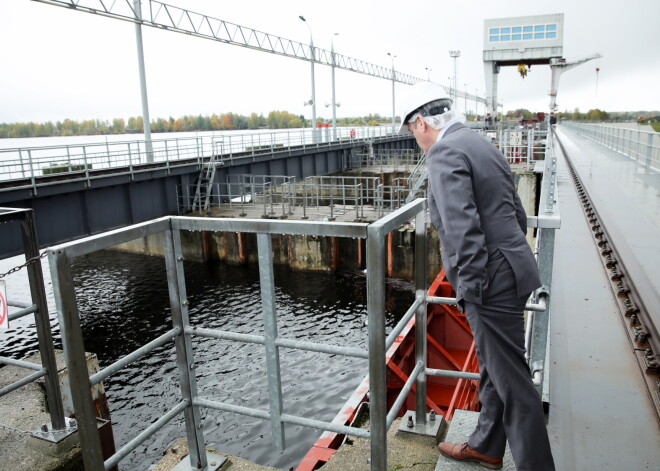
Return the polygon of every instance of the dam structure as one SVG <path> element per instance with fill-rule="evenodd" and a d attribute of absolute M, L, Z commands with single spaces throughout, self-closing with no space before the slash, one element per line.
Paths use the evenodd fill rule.
<path fill-rule="evenodd" d="M 437 239 L 428 217 L 426 161 L 412 137 L 398 135 L 394 125 L 227 133 L 159 140 L 150 134 L 146 93 L 143 89 L 144 136 L 132 139 L 0 150 L 0 304 L 1 346 L 11 354 L 0 354 L 0 456 L 11 469 L 123 470 L 251 470 L 279 469 L 364 471 L 474 469 L 438 455 L 438 441 L 464 442 L 479 417 L 479 367 L 471 329 L 442 268 Z M 559 74 L 596 56 L 569 63 L 563 57 L 563 14 L 487 20 L 484 25 L 484 62 L 488 86 L 486 98 L 451 92 L 483 103 L 492 114 L 470 126 L 497 147 L 508 162 L 527 213 L 528 240 L 534 252 L 543 286 L 530 295 L 525 307 L 525 345 L 530 374 L 543 402 L 556 469 L 656 469 L 660 463 L 660 339 L 658 332 L 660 145 L 656 131 L 554 120 Z M 50 5 L 185 34 L 353 72 L 411 85 L 422 79 L 368 63 L 151 0 L 142 3 L 62 0 L 39 0 Z M 515 65 L 549 65 L 553 71 L 551 105 L 546 118 L 534 123 L 496 121 L 498 68 Z M 114 397 L 126 409 L 111 416 L 104 385 L 115 381 L 130 398 Z M 284 290 L 276 277 L 311 286 L 302 300 Z M 343 304 L 319 292 L 331 281 L 341 287 Z M 106 349 L 102 359 L 86 348 L 92 338 Z M 317 401 L 310 400 L 340 384 L 346 387 Z M 392 284 L 403 286 L 404 295 L 392 300 Z M 516 470 L 509 450 L 502 468 Z M 130 316 L 136 304 L 142 305 L 143 319 Z M 23 337 L 31 337 L 24 349 L 12 350 Z M 299 450 L 300 437 L 314 439 Z M 314 308 L 316 325 L 305 317 Z M 259 464 L 239 456 L 259 456 Z M 159 286 L 144 281 L 159 277 Z"/>

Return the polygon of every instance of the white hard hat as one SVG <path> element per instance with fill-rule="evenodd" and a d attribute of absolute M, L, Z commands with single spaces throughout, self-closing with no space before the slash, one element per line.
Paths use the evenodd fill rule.
<path fill-rule="evenodd" d="M 400 111 L 401 121 L 398 134 L 409 134 L 407 126 L 407 122 L 415 112 L 419 112 L 424 116 L 439 115 L 452 108 L 453 101 L 441 85 L 430 82 L 420 82 L 409 88 L 406 98 L 403 101 L 403 105 Z M 431 105 L 429 108 L 424 105 Z"/>

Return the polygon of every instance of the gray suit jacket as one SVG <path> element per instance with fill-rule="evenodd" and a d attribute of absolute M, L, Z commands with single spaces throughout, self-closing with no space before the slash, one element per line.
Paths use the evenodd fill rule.
<path fill-rule="evenodd" d="M 501 152 L 480 135 L 461 124 L 454 124 L 447 130 L 442 139 L 431 147 L 428 153 L 429 209 L 432 223 L 438 231 L 441 244 L 441 254 L 446 275 L 455 291 L 461 308 L 464 300 L 474 304 L 482 304 L 486 298 L 490 281 L 505 257 L 510 264 L 516 277 L 517 297 L 525 297 L 541 285 L 535 258 L 526 240 L 526 215 L 515 189 L 510 167 Z"/>

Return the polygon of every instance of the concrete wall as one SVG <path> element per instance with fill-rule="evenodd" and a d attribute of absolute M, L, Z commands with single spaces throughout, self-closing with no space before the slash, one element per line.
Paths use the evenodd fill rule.
<path fill-rule="evenodd" d="M 289 235 L 274 235 L 272 239 L 274 264 L 287 265 L 291 270 L 324 272 L 351 271 L 356 272 L 366 268 L 366 241 L 362 239 Z M 198 261 L 221 261 L 231 265 L 258 263 L 258 257 L 256 235 L 251 233 L 220 232 L 214 233 L 181 231 L 182 245 L 184 256 L 187 260 Z M 387 263 L 385 264 L 388 277 L 412 281 L 414 277 L 414 230 L 406 225 L 394 231 L 387 237 L 386 250 Z M 157 234 L 112 247 L 116 250 L 158 256 L 163 256 L 163 235 Z M 435 278 L 442 267 L 437 232 L 429 226 L 427 238 L 427 277 L 430 282 Z"/>

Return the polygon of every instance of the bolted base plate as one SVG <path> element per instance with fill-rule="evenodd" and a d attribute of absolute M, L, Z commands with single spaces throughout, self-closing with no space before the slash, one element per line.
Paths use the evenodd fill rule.
<path fill-rule="evenodd" d="M 400 422 L 398 431 L 433 437 L 435 438 L 439 436 L 440 431 L 444 418 L 440 415 L 435 415 L 435 420 L 431 421 L 429 412 L 426 415 L 426 424 L 417 424 L 415 421 L 415 411 L 408 410 Z M 412 427 L 408 426 L 412 419 Z"/>
<path fill-rule="evenodd" d="M 206 471 L 217 471 L 224 465 L 227 460 L 227 458 L 218 454 L 206 451 L 206 455 L 207 465 Z M 173 468 L 172 471 L 191 471 L 192 467 L 191 468 L 190 460 L 188 456 L 187 456 Z"/>

